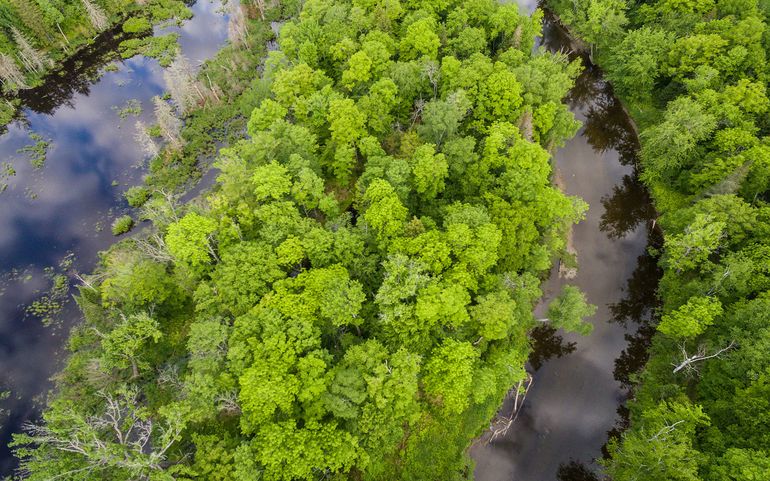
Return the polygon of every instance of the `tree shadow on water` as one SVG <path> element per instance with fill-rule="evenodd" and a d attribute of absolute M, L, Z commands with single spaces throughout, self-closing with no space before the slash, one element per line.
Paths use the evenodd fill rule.
<path fill-rule="evenodd" d="M 592 470 L 579 461 L 571 460 L 567 463 L 561 463 L 557 472 L 557 479 L 560 481 L 600 481 L 600 477 L 595 474 Z"/>
<path fill-rule="evenodd" d="M 538 326 L 532 330 L 530 334 L 533 344 L 533 350 L 529 358 L 529 363 L 534 371 L 538 370 L 545 362 L 554 357 L 558 358 L 571 353 L 576 349 L 576 342 L 565 342 L 562 336 L 556 334 L 556 328 L 549 326 Z"/>
<path fill-rule="evenodd" d="M 601 215 L 600 228 L 610 239 L 619 239 L 624 237 L 635 229 L 640 223 L 652 221 L 657 215 L 651 201 L 649 193 L 645 187 L 635 175 L 625 175 L 620 183 L 613 187 L 612 194 L 602 197 L 601 202 L 605 212 Z"/>

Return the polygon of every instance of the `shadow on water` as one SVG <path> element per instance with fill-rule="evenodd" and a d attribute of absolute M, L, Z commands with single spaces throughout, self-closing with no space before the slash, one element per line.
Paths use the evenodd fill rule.
<path fill-rule="evenodd" d="M 600 478 L 589 468 L 584 464 L 579 461 L 571 460 L 569 462 L 560 464 L 557 473 L 557 477 L 558 481 L 600 481 Z"/>
<path fill-rule="evenodd" d="M 537 371 L 547 361 L 553 358 L 560 358 L 575 351 L 576 347 L 576 342 L 566 342 L 563 336 L 557 333 L 557 329 L 547 325 L 537 327 L 530 332 L 530 337 L 532 344 L 532 351 L 528 360 L 531 370 Z"/>
<path fill-rule="evenodd" d="M 624 403 L 631 393 L 631 378 L 645 363 L 658 305 L 656 290 L 661 273 L 656 258 L 647 249 L 660 243 L 659 232 L 654 228 L 656 215 L 647 191 L 638 179 L 637 161 L 639 146 L 634 126 L 599 69 L 579 53 L 564 30 L 546 12 L 542 44 L 547 50 L 567 52 L 571 58 L 581 58 L 585 67 L 566 99 L 571 109 L 584 125 L 578 135 L 554 155 L 567 194 L 583 197 L 591 205 L 586 220 L 575 227 L 573 238 L 580 266 L 577 277 L 570 282 L 553 275 L 543 288 L 547 296 L 556 293 L 565 282 L 577 284 L 598 307 L 597 314 L 588 320 L 595 326 L 591 336 L 581 337 L 541 326 L 532 331 L 533 352 L 528 365 L 535 379 L 517 422 L 505 437 L 490 444 L 476 443 L 470 450 L 476 463 L 475 476 L 478 481 L 597 481 L 601 478 L 596 460 L 606 454 L 606 442 L 621 433 L 627 423 L 627 410 Z"/>
<path fill-rule="evenodd" d="M 89 45 L 80 50 L 74 55 L 63 62 L 61 68 L 45 77 L 42 85 L 31 89 L 19 91 L 18 97 L 21 101 L 21 108 L 30 110 L 36 113 L 51 115 L 60 107 L 66 105 L 71 106 L 73 97 L 77 94 L 89 95 L 91 86 L 101 77 L 103 67 L 110 62 L 120 58 L 118 47 L 121 42 L 131 37 L 122 32 L 122 25 L 118 25 L 102 33 Z"/>

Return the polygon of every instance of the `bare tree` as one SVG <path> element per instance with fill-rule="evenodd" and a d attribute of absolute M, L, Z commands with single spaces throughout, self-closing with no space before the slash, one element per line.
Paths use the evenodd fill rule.
<path fill-rule="evenodd" d="M 238 395 L 236 391 L 231 390 L 217 396 L 216 401 L 219 410 L 224 413 L 229 414 L 236 415 L 241 413 L 241 408 L 238 402 Z"/>
<path fill-rule="evenodd" d="M 519 121 L 519 129 L 523 136 L 527 141 L 532 142 L 534 134 L 533 129 L 533 114 L 530 109 L 526 109 L 522 115 Z"/>
<path fill-rule="evenodd" d="M 265 14 L 267 6 L 265 2 L 265 0 L 252 0 L 252 3 L 257 10 L 259 14 L 261 20 L 264 21 L 265 19 Z"/>
<path fill-rule="evenodd" d="M 509 391 L 508 396 L 513 396 L 513 405 L 509 416 L 504 416 L 500 415 L 496 418 L 491 427 L 492 433 L 487 443 L 492 443 L 497 437 L 505 436 L 510 428 L 516 420 L 526 399 L 529 390 L 533 382 L 532 376 L 527 374 L 525 378 L 519 381 L 517 385 Z"/>
<path fill-rule="evenodd" d="M 231 0 L 228 2 L 229 12 L 228 37 L 231 43 L 236 46 L 244 46 L 248 38 L 248 32 L 246 20 L 240 0 Z"/>
<path fill-rule="evenodd" d="M 98 31 L 103 31 L 109 27 L 109 20 L 105 12 L 97 5 L 91 2 L 91 0 L 82 0 L 83 5 L 85 9 L 94 28 Z"/>
<path fill-rule="evenodd" d="M 425 64 L 423 72 L 430 82 L 433 88 L 433 98 L 436 99 L 438 92 L 438 85 L 440 81 L 441 77 L 441 73 L 439 64 L 435 61 L 431 60 Z"/>
<path fill-rule="evenodd" d="M 196 97 L 205 102 L 205 97 L 198 86 L 191 66 L 187 58 L 180 51 L 172 63 L 164 73 L 164 78 L 168 91 L 180 114 L 185 114 L 196 102 Z"/>
<path fill-rule="evenodd" d="M 156 119 L 163 135 L 166 138 L 173 149 L 178 149 L 182 147 L 183 143 L 180 134 L 182 124 L 178 117 L 174 114 L 173 110 L 169 104 L 158 96 L 154 96 L 153 100 Z"/>
<path fill-rule="evenodd" d="M 11 91 L 16 91 L 20 89 L 25 89 L 29 87 L 25 80 L 24 76 L 13 58 L 9 55 L 0 53 L 0 80 L 5 87 Z"/>
<path fill-rule="evenodd" d="M 87 467 L 82 470 L 105 470 L 119 468 L 129 471 L 133 479 L 150 480 L 153 472 L 162 471 L 167 452 L 180 437 L 184 425 L 180 419 L 171 419 L 157 426 L 154 420 L 143 415 L 139 395 L 137 389 L 126 389 L 124 393 L 114 394 L 101 391 L 97 394 L 103 399 L 102 409 L 97 414 L 88 416 L 74 409 L 67 409 L 61 413 L 61 421 L 55 425 L 26 423 L 23 430 L 27 433 L 27 442 L 32 445 L 42 446 L 83 456 L 87 462 Z M 63 478 L 72 472 L 59 474 Z"/>
<path fill-rule="evenodd" d="M 159 149 L 157 145 L 150 135 L 145 125 L 140 119 L 135 122 L 135 131 L 134 138 L 141 147 L 145 154 L 150 157 L 156 157 L 159 153 Z"/>
<path fill-rule="evenodd" d="M 164 240 L 158 233 L 154 233 L 148 237 L 138 237 L 133 240 L 138 250 L 145 256 L 158 262 L 165 263 L 170 262 L 174 260 L 173 256 L 169 253 Z"/>
<path fill-rule="evenodd" d="M 697 371 L 697 368 L 694 363 L 714 358 L 718 358 L 725 352 L 735 347 L 735 341 L 731 341 L 729 345 L 719 350 L 712 354 L 708 355 L 706 351 L 706 346 L 701 345 L 695 355 L 688 355 L 684 343 L 681 348 L 683 359 L 679 364 L 674 364 L 673 374 L 685 369 L 688 371 Z"/>
<path fill-rule="evenodd" d="M 142 206 L 142 217 L 153 222 L 157 226 L 164 226 L 179 220 L 178 210 L 179 208 L 179 195 L 175 193 L 161 189 L 154 191 L 151 199 Z M 167 251 L 165 243 L 157 243 L 159 248 Z"/>
<path fill-rule="evenodd" d="M 45 70 L 45 68 L 53 65 L 52 61 L 42 52 L 33 47 L 22 33 L 14 27 L 12 29 L 14 40 L 18 47 L 18 55 L 27 70 L 31 72 L 39 73 Z"/>

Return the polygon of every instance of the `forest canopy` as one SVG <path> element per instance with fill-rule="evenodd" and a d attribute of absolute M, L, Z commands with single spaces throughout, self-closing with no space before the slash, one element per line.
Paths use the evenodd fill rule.
<path fill-rule="evenodd" d="M 493 1 L 308 0 L 297 17 L 284 24 L 253 85 L 253 109 L 248 124 L 248 137 L 219 153 L 217 185 L 206 195 L 182 206 L 171 196 L 153 196 L 142 209 L 156 230 L 152 235 L 125 240 L 103 254 L 100 269 L 81 286 L 78 301 L 85 319 L 70 337 L 71 355 L 42 421 L 14 439 L 22 473 L 30 480 L 67 479 L 143 480 L 460 479 L 469 475 L 465 449 L 487 425 L 511 387 L 524 378 L 540 284 L 556 258 L 566 254 L 566 232 L 584 215 L 587 205 L 552 186 L 550 152 L 576 133 L 578 123 L 562 102 L 581 66 L 562 54 L 532 48 L 541 28 L 541 12 L 528 17 L 515 5 Z M 594 312 L 578 289 L 568 287 L 548 311 L 553 324 L 586 333 L 590 328 L 580 318 Z"/>

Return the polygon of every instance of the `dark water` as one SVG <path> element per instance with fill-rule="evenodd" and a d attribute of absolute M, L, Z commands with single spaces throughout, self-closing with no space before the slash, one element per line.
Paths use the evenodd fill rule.
<path fill-rule="evenodd" d="M 534 380 L 519 416 L 506 436 L 488 444 L 488 433 L 470 449 L 476 464 L 475 477 L 477 481 L 579 481 L 598 480 L 596 460 L 602 457 L 605 444 L 624 427 L 624 402 L 630 393 L 629 376 L 645 363 L 654 308 L 657 304 L 655 292 L 660 274 L 654 258 L 646 250 L 661 241 L 652 221 L 656 215 L 647 192 L 637 178 L 636 163 L 638 144 L 632 125 L 598 69 L 584 59 L 585 70 L 567 99 L 571 109 L 584 124 L 577 136 L 556 153 L 557 177 L 568 194 L 581 196 L 590 206 L 587 218 L 574 228 L 572 243 L 577 252 L 579 267 L 577 276 L 571 280 L 560 278 L 556 268 L 544 288 L 546 299 L 558 293 L 562 285 L 568 282 L 579 286 L 599 309 L 590 320 L 594 326 L 593 334 L 586 337 L 566 334 L 542 327 L 534 333 L 535 351 L 529 363 Z M 572 47 L 568 38 L 552 19 L 547 18 L 542 43 L 550 51 L 570 51 Z M 507 416 L 510 400 L 502 409 Z"/>
<path fill-rule="evenodd" d="M 129 210 L 122 194 L 129 187 L 140 183 L 145 172 L 144 155 L 134 139 L 134 122 L 140 118 L 148 125 L 153 123 L 151 97 L 164 91 L 163 70 L 155 60 L 139 56 L 123 61 L 115 54 L 118 43 L 109 31 L 93 47 L 65 65 L 64 71 L 42 87 L 24 94 L 23 120 L 13 123 L 0 138 L 0 161 L 13 166 L 16 174 L 0 180 L 9 186 L 0 195 L 0 390 L 11 390 L 11 397 L 0 407 L 11 414 L 0 421 L 0 477 L 14 466 L 6 446 L 12 432 L 18 430 L 20 423 L 36 415 L 43 393 L 50 387 L 49 378 L 60 366 L 62 346 L 70 326 L 79 316 L 73 302 L 69 301 L 52 326 L 45 328 L 38 317 L 27 314 L 25 308 L 50 287 L 52 275 L 58 273 L 89 272 L 95 264 L 98 251 L 105 249 L 115 240 L 109 229 L 114 218 Z M 227 40 L 227 19 L 220 11 L 219 1 L 199 0 L 192 8 L 195 16 L 180 27 L 167 27 L 162 32 L 179 31 L 181 49 L 193 66 L 213 56 Z M 34 169 L 24 154 L 16 153 L 20 147 L 34 143 L 28 136 L 34 132 L 52 141 L 43 168 Z M 143 108 L 143 114 L 122 119 L 116 111 L 135 98 Z M 71 265 L 61 260 L 72 259 Z"/>

